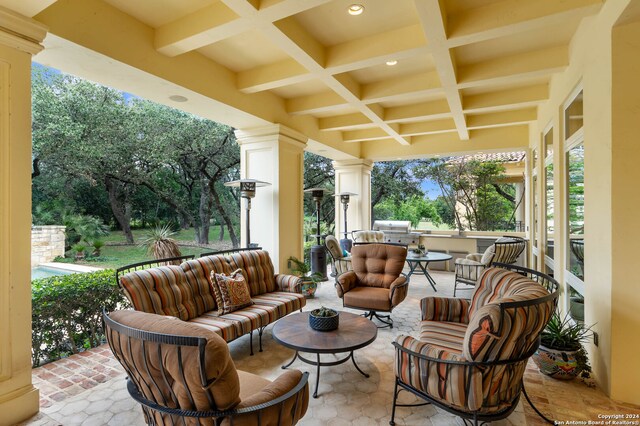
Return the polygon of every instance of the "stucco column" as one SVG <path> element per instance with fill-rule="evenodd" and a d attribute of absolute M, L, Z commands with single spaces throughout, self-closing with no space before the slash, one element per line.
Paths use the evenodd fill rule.
<path fill-rule="evenodd" d="M 302 259 L 303 251 L 303 179 L 304 151 L 308 138 L 297 132 L 281 125 L 270 125 L 260 128 L 236 130 L 236 136 L 241 148 L 241 178 L 250 178 L 268 182 L 270 186 L 256 188 L 256 197 L 252 200 L 251 219 L 251 238 L 253 243 L 257 243 L 270 253 L 276 272 L 287 272 L 287 260 L 290 255 Z M 243 242 L 245 233 L 244 209 L 242 209 L 241 232 Z"/>
<path fill-rule="evenodd" d="M 31 239 L 31 56 L 42 49 L 40 43 L 46 34 L 46 29 L 37 22 L 0 7 L 0 221 L 0 425 L 11 425 L 22 421 L 37 413 L 39 408 L 39 391 L 32 385 L 31 366 L 31 289 L 30 285 Z"/>
<path fill-rule="evenodd" d="M 345 192 L 352 192 L 359 195 L 351 197 L 347 213 L 348 231 L 359 230 L 366 230 L 371 229 L 371 171 L 373 167 L 373 162 L 369 160 L 344 160 L 333 162 L 335 173 L 335 187 L 336 193 Z M 337 239 L 344 238 L 340 233 L 344 231 L 344 219 L 343 209 L 339 197 L 336 197 L 335 206 L 335 231 Z"/>

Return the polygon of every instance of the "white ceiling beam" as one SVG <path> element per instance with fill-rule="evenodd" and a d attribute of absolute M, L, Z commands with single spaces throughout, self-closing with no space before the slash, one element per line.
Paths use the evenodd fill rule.
<path fill-rule="evenodd" d="M 156 28 L 154 43 L 157 50 L 168 56 L 176 56 L 214 43 L 273 22 L 280 20 L 328 2 L 329 0 L 289 0 L 260 2 L 260 9 L 256 9 L 258 1 L 236 0 L 224 0 L 216 2 L 197 11 Z"/>
<path fill-rule="evenodd" d="M 312 114 L 326 112 L 340 106 L 346 105 L 347 103 L 343 98 L 333 91 L 327 91 L 321 93 L 289 99 L 286 102 L 286 108 L 288 113 L 293 115 Z"/>
<path fill-rule="evenodd" d="M 259 92 L 310 80 L 314 78 L 312 74 L 295 60 L 289 58 L 284 60 L 264 66 L 237 73 L 237 88 L 245 93 L 254 93 Z"/>
<path fill-rule="evenodd" d="M 520 81 L 524 79 L 548 76 L 554 73 L 564 70 L 569 63 L 568 46 L 558 46 L 549 48 L 517 54 L 473 64 L 458 68 L 458 87 L 462 88 L 482 86 L 489 84 L 501 84 Z"/>
<path fill-rule="evenodd" d="M 451 117 L 452 115 L 449 108 L 448 102 L 445 100 L 435 100 L 437 101 L 424 102 L 402 106 L 386 108 L 384 118 L 387 123 L 396 123 L 422 121 L 432 119 L 439 119 Z"/>
<path fill-rule="evenodd" d="M 362 100 L 367 103 L 389 101 L 405 97 L 409 94 L 413 95 L 426 94 L 442 93 L 442 86 L 437 72 L 427 72 L 387 79 L 380 81 L 362 85 Z"/>
<path fill-rule="evenodd" d="M 401 146 L 382 140 L 373 140 L 360 143 L 361 157 L 370 159 L 374 161 L 383 161 L 401 159 L 415 159 L 438 155 L 445 156 L 470 154 L 478 151 L 491 152 L 501 152 L 525 149 L 529 146 L 529 126 L 525 125 L 516 126 L 470 130 L 472 138 L 468 141 L 461 141 L 456 132 L 414 136 L 411 146 Z"/>
<path fill-rule="evenodd" d="M 458 132 L 453 118 L 448 119 L 422 122 L 418 122 L 401 124 L 399 131 L 404 136 L 415 136 L 429 134 L 435 134 L 453 132 Z"/>
<path fill-rule="evenodd" d="M 447 44 L 447 37 L 445 25 L 446 15 L 438 0 L 415 0 L 415 6 L 423 28 L 424 33 L 429 41 L 430 49 L 436 65 L 436 69 L 446 96 L 459 136 L 461 140 L 468 140 L 469 136 L 462 107 L 462 102 L 456 80 L 456 66 L 452 55 Z"/>
<path fill-rule="evenodd" d="M 380 33 L 339 44 L 327 48 L 327 61 L 326 65 L 327 71 L 333 74 L 351 71 L 381 64 L 391 59 L 400 60 L 428 52 L 427 43 L 419 25 L 413 25 Z"/>
<path fill-rule="evenodd" d="M 374 140 L 389 139 L 389 135 L 381 129 L 377 128 L 372 128 L 368 129 L 363 129 L 347 131 L 343 131 L 342 134 L 343 142 L 348 143 L 362 142 L 370 140 Z"/>
<path fill-rule="evenodd" d="M 326 48 L 326 56 L 325 73 L 334 75 L 381 64 L 389 60 L 400 60 L 428 53 L 426 42 L 419 26 L 414 25 L 347 42 Z M 280 63 L 265 65 L 240 73 L 241 76 L 245 74 L 259 77 L 253 85 L 251 80 L 245 80 L 245 84 L 239 87 L 243 92 L 250 93 L 290 85 L 304 80 L 305 73 L 308 78 L 313 78 L 306 69 L 296 64 L 292 68 L 297 71 L 290 71 L 284 68 L 277 73 L 272 72 L 274 67 Z"/>
<path fill-rule="evenodd" d="M 464 96 L 463 101 L 464 109 L 465 113 L 472 113 L 496 111 L 527 107 L 535 107 L 548 99 L 549 93 L 549 88 L 547 84 L 535 85 L 474 95 Z"/>
<path fill-rule="evenodd" d="M 375 124 L 367 117 L 361 113 L 353 113 L 344 115 L 330 117 L 326 117 L 318 119 L 318 125 L 319 129 L 324 131 L 343 130 L 362 129 L 375 127 Z"/>
<path fill-rule="evenodd" d="M 467 116 L 467 123 L 470 129 L 478 129 L 494 127 L 508 126 L 531 123 L 537 120 L 537 108 L 528 108 L 526 109 L 507 111 Z"/>
<path fill-rule="evenodd" d="M 581 18 L 597 13 L 603 4 L 603 0 L 539 0 L 533 1 L 508 0 L 491 3 L 485 6 L 471 8 L 454 15 L 449 15 L 447 22 L 448 38 L 449 47 L 454 47 L 512 35 L 518 33 L 540 29 L 548 26 L 561 25 L 569 19 Z"/>

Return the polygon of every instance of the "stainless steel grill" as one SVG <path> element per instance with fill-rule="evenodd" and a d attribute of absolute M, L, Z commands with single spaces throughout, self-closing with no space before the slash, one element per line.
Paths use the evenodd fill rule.
<path fill-rule="evenodd" d="M 408 221 L 376 220 L 373 225 L 373 230 L 382 231 L 385 237 L 385 242 L 390 243 L 396 243 L 410 245 L 415 245 L 419 244 L 419 238 L 421 234 L 420 232 L 411 232 L 411 223 Z"/>

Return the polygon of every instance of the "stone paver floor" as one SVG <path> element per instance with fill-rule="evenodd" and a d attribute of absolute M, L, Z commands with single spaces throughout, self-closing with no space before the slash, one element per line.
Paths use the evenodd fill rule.
<path fill-rule="evenodd" d="M 368 380 L 358 373 L 350 363 L 322 369 L 318 399 L 311 398 L 307 413 L 300 423 L 305 426 L 318 425 L 388 425 L 391 409 L 394 381 L 393 364 L 394 352 L 391 343 L 399 334 L 417 335 L 416 329 L 420 316 L 419 300 L 434 293 L 423 276 L 413 275 L 407 299 L 392 314 L 395 324 L 393 329 L 380 329 L 376 341 L 355 353 L 359 366 L 371 376 Z M 127 426 L 144 425 L 141 408 L 129 396 L 126 390 L 124 371 L 111 355 L 108 345 L 103 346 L 33 370 L 34 383 L 41 391 L 41 412 L 23 425 L 104 425 Z M 640 408 L 616 402 L 608 398 L 598 388 L 590 388 L 578 380 L 567 382 L 552 379 L 540 374 L 531 362 L 525 373 L 525 383 L 530 396 L 539 409 L 549 417 L 556 420 L 599 420 L 599 415 L 640 413 Z M 292 358 L 294 352 L 275 343 L 269 325 L 263 336 L 264 352 L 249 356 L 249 337 L 245 336 L 233 342 L 229 346 L 238 369 L 247 370 L 272 380 L 282 373 L 280 367 Z M 463 425 L 461 420 L 433 406 L 397 408 L 396 421 L 397 425 Z M 545 425 L 523 399 L 508 419 L 492 423 L 496 425 Z M 320 284 L 316 297 L 308 300 L 306 311 L 324 305 L 342 310 L 341 301 L 337 298 L 332 281 Z M 433 272 L 433 276 L 438 284 L 438 296 L 451 296 L 453 288 L 453 273 Z M 312 389 L 315 383 L 315 368 L 297 360 L 291 367 L 310 372 L 309 382 Z M 415 397 L 401 391 L 401 403 L 415 403 Z"/>

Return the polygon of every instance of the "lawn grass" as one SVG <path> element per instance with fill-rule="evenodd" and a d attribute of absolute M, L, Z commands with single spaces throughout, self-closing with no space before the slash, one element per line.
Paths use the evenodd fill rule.
<path fill-rule="evenodd" d="M 127 245 L 126 240 L 122 231 L 113 231 L 102 240 L 108 244 L 101 248 L 101 254 L 98 258 L 93 257 L 89 257 L 83 260 L 76 260 L 73 258 L 60 259 L 56 260 L 66 263 L 74 263 L 103 268 L 118 268 L 127 265 L 154 259 L 153 256 L 147 253 L 147 249 L 137 244 L 144 239 L 149 231 L 148 229 L 136 229 L 132 231 L 136 245 Z M 202 252 L 214 251 L 214 249 L 203 247 L 180 246 L 182 255 L 194 255 L 199 256 Z M 194 237 L 195 233 L 193 227 L 176 233 L 171 237 L 180 241 L 195 241 Z M 209 234 L 211 243 L 218 242 L 219 226 L 212 226 Z M 231 247 L 230 240 L 226 233 L 224 241 Z"/>
<path fill-rule="evenodd" d="M 171 237 L 177 240 L 184 241 L 195 241 L 195 232 L 193 228 L 178 231 Z M 123 232 L 119 230 L 111 231 L 111 232 L 108 236 L 104 237 L 102 241 L 113 243 L 127 243 Z M 137 243 L 146 237 L 150 229 L 134 229 L 132 232 L 135 242 Z M 214 225 L 210 227 L 209 238 L 210 242 L 218 241 L 219 233 L 219 225 Z M 225 237 L 223 241 L 230 241 L 228 232 L 225 232 Z"/>

